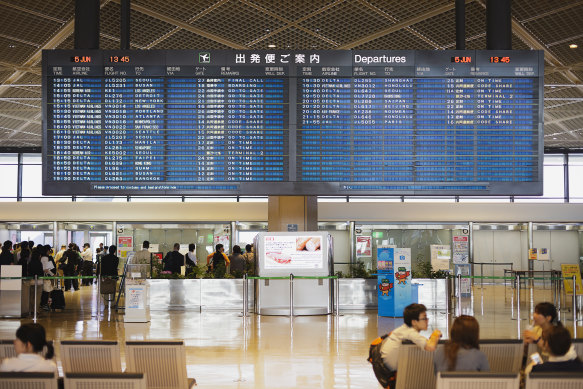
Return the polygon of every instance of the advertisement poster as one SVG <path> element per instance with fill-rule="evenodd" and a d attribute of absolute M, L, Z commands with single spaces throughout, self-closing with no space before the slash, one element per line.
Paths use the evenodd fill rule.
<path fill-rule="evenodd" d="M 546 261 L 550 260 L 550 254 L 548 249 L 546 248 L 540 248 L 538 251 L 538 260 Z"/>
<path fill-rule="evenodd" d="M 128 286 L 126 290 L 128 295 L 126 297 L 126 307 L 130 309 L 144 309 L 144 300 L 143 296 L 144 292 L 144 286 L 131 287 L 133 286 Z"/>
<path fill-rule="evenodd" d="M 214 237 L 214 241 L 213 250 L 210 252 L 214 252 L 217 244 L 223 244 L 225 252 L 227 255 L 229 252 L 229 235 L 215 235 Z"/>
<path fill-rule="evenodd" d="M 377 247 L 377 271 L 393 271 L 393 251 L 388 247 Z"/>
<path fill-rule="evenodd" d="M 534 249 L 529 249 L 528 259 L 531 260 L 537 260 L 538 256 L 538 249 L 536 248 L 532 248 Z"/>
<path fill-rule="evenodd" d="M 469 236 L 453 236 L 453 256 L 452 260 L 454 264 L 469 264 Z"/>
<path fill-rule="evenodd" d="M 431 260 L 431 264 L 434 271 L 443 270 L 449 270 L 450 266 L 451 252 L 451 245 L 430 245 Z"/>
<path fill-rule="evenodd" d="M 118 236 L 117 241 L 118 256 L 123 259 L 127 259 L 128 253 L 134 251 L 133 248 L 133 237 L 131 236 Z"/>
<path fill-rule="evenodd" d="M 561 264 L 562 275 L 564 279 L 565 294 L 569 295 L 573 295 L 573 282 L 572 277 L 575 276 L 576 278 L 576 295 L 583 295 L 583 288 L 580 269 L 578 264 Z"/>
<path fill-rule="evenodd" d="M 265 269 L 323 269 L 322 236 L 290 235 L 292 236 L 264 236 Z"/>
<path fill-rule="evenodd" d="M 357 236 L 356 239 L 356 253 L 357 257 L 371 257 L 372 255 L 372 237 L 370 236 Z"/>

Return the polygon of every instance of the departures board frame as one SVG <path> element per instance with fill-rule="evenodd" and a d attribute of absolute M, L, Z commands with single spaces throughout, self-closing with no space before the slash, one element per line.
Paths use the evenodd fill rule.
<path fill-rule="evenodd" d="M 44 50 L 42 59 L 43 195 L 367 195 L 380 196 L 403 195 L 445 196 L 458 195 L 541 195 L 543 190 L 543 95 L 544 53 L 540 51 L 469 50 L 427 51 L 401 50 L 352 51 L 212 50 Z"/>

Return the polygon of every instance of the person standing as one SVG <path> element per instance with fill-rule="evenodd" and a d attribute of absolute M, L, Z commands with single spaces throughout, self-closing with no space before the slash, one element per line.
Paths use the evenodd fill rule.
<path fill-rule="evenodd" d="M 93 276 L 93 265 L 94 265 L 93 261 L 92 252 L 90 248 L 90 243 L 85 243 L 83 247 L 83 251 L 81 252 L 81 256 L 83 260 L 82 264 L 81 273 L 84 276 L 89 276 L 89 277 Z M 84 278 L 82 281 L 82 286 L 88 286 L 92 284 L 92 279 L 88 278 Z"/>
<path fill-rule="evenodd" d="M 72 277 L 76 275 L 78 271 L 81 260 L 78 250 L 74 250 L 77 246 L 73 243 L 70 243 L 67 251 L 63 255 L 60 260 L 60 263 L 64 265 L 63 271 L 65 277 Z M 71 290 L 71 285 L 75 291 L 79 290 L 79 286 L 77 277 L 72 279 L 65 279 L 65 291 Z"/>
<path fill-rule="evenodd" d="M 163 262 L 164 266 L 163 271 L 169 271 L 175 274 L 181 274 L 181 266 L 184 266 L 185 261 L 185 257 L 179 252 L 180 248 L 180 244 L 176 242 L 173 246 L 173 251 L 168 252 L 166 256 L 164 257 Z"/>
<path fill-rule="evenodd" d="M 2 251 L 0 254 L 0 265 L 10 265 L 14 264 L 14 256 L 12 252 L 12 241 L 8 240 L 6 240 L 3 245 L 2 247 Z"/>
<path fill-rule="evenodd" d="M 242 255 L 245 259 L 246 265 L 246 271 L 248 275 L 254 275 L 255 273 L 255 255 L 253 245 L 249 244 L 248 243 L 245 247 L 245 251 L 247 251 Z"/>
<path fill-rule="evenodd" d="M 223 244 L 218 243 L 215 252 L 207 256 L 207 262 L 213 271 L 215 278 L 223 278 L 226 272 L 226 267 L 229 265 L 230 261 L 228 257 L 224 252 L 224 248 Z"/>
<path fill-rule="evenodd" d="M 114 244 L 109 247 L 109 253 L 101 258 L 101 261 L 98 266 L 98 273 L 103 277 L 113 277 L 117 278 L 118 274 L 119 258 L 115 255 L 117 248 Z"/>
<path fill-rule="evenodd" d="M 229 255 L 230 265 L 230 274 L 237 278 L 242 278 L 246 270 L 246 262 L 241 250 L 240 246 L 237 245 L 233 246 L 233 251 L 231 255 Z"/>
<path fill-rule="evenodd" d="M 150 265 L 151 263 L 151 254 L 149 250 L 150 245 L 149 241 L 145 240 L 142 245 L 142 249 L 136 252 L 132 259 L 132 264 L 146 264 Z"/>

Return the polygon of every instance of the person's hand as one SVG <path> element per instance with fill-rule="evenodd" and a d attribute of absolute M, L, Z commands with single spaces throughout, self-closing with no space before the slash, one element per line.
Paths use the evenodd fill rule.
<path fill-rule="evenodd" d="M 537 340 L 536 334 L 534 331 L 530 330 L 526 329 L 528 330 L 524 330 L 523 335 L 524 342 L 528 344 L 533 343 L 535 343 L 535 340 Z"/>

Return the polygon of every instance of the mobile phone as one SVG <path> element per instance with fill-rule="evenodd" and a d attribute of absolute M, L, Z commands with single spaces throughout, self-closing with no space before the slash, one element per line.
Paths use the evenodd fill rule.
<path fill-rule="evenodd" d="M 541 357 L 539 353 L 537 352 L 535 353 L 533 353 L 530 357 L 531 361 L 532 361 L 536 364 L 542 364 L 543 362 Z"/>

